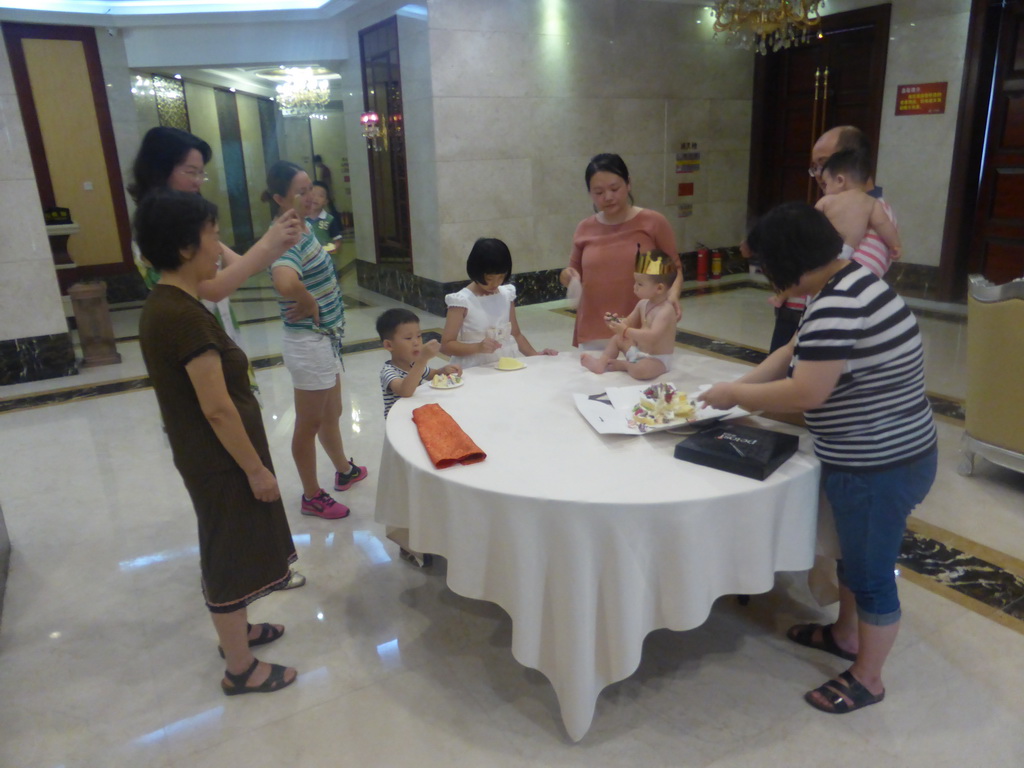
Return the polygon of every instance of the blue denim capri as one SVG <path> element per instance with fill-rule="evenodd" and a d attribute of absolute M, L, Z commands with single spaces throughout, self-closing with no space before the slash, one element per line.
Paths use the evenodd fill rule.
<path fill-rule="evenodd" d="M 925 455 L 908 463 L 884 470 L 851 472 L 827 466 L 823 466 L 823 486 L 832 508 L 842 557 L 837 563 L 838 582 L 851 590 L 855 596 L 859 619 L 869 625 L 884 626 L 900 621 L 901 614 L 894 571 L 909 513 L 925 498 L 936 476 L 937 450 L 934 448 Z"/>

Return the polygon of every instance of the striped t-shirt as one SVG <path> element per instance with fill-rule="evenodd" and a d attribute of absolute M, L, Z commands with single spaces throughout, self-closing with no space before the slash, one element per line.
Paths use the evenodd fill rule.
<path fill-rule="evenodd" d="M 864 267 L 854 263 L 842 268 L 810 302 L 798 329 L 792 369 L 800 361 L 846 361 L 834 390 L 823 405 L 804 414 L 813 439 L 816 454 L 822 462 L 848 471 L 886 469 L 921 457 L 936 445 L 936 433 L 930 406 L 925 394 L 922 340 L 916 319 L 894 290 Z"/>
<path fill-rule="evenodd" d="M 396 366 L 389 360 L 383 366 L 380 373 L 380 379 L 382 392 L 384 403 L 384 416 L 386 417 L 395 403 L 399 400 L 399 396 L 390 387 L 391 382 L 397 379 L 405 379 L 409 373 Z M 429 368 L 425 368 L 422 375 L 419 383 L 421 384 L 431 379 L 434 372 Z"/>
<path fill-rule="evenodd" d="M 281 316 L 286 329 L 309 330 L 330 330 L 341 331 L 344 326 L 344 306 L 332 259 L 308 228 L 298 243 L 272 263 L 270 270 L 283 266 L 296 270 L 304 286 L 317 301 L 320 315 L 318 327 L 314 327 L 311 317 L 294 322 L 288 322 L 285 312 L 296 303 L 279 295 L 278 301 Z"/>

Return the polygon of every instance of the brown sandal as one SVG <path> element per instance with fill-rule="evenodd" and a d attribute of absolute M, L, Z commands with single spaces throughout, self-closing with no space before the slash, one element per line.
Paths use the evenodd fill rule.
<path fill-rule="evenodd" d="M 832 630 L 833 624 L 823 625 L 812 623 L 810 624 L 801 624 L 792 626 L 787 632 L 787 638 L 800 645 L 829 653 L 848 661 L 856 661 L 857 655 L 844 650 L 835 642 Z M 821 640 L 817 642 L 813 640 L 814 631 L 821 628 Z"/>
<path fill-rule="evenodd" d="M 832 714 L 845 714 L 882 701 L 886 695 L 884 690 L 878 695 L 873 694 L 847 670 L 839 674 L 836 678 L 805 694 L 805 700 L 812 706 L 821 711 Z M 828 702 L 828 706 L 820 703 L 814 698 L 813 693 L 818 693 Z"/>
<path fill-rule="evenodd" d="M 274 692 L 288 686 L 297 679 L 297 674 L 290 680 L 285 679 L 285 674 L 287 667 L 277 664 L 271 664 L 271 671 L 266 680 L 258 686 L 248 687 L 246 683 L 259 664 L 259 659 L 254 659 L 249 668 L 244 673 L 234 674 L 225 669 L 225 678 L 221 683 L 224 694 L 229 696 L 252 693 Z"/>

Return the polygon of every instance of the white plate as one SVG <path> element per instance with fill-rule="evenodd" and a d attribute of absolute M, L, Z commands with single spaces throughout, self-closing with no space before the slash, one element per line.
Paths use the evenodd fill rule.
<path fill-rule="evenodd" d="M 465 381 L 463 380 L 458 383 L 451 385 L 435 385 L 432 380 L 428 383 L 430 387 L 435 389 L 444 390 L 458 388 L 464 385 Z"/>
<path fill-rule="evenodd" d="M 668 423 L 651 426 L 638 426 L 632 417 L 632 410 L 644 389 L 651 385 L 640 385 L 629 387 L 607 389 L 605 397 L 600 398 L 577 394 L 573 396 L 577 408 L 585 418 L 599 433 L 637 435 L 652 432 L 694 427 L 698 427 L 719 420 L 726 420 L 749 415 L 747 411 L 738 407 L 726 410 L 721 410 L 708 407 L 699 408 L 691 418 L 674 419 Z"/>

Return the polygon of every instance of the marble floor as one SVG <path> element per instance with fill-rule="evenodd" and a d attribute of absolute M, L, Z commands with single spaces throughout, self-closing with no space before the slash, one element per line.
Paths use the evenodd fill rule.
<path fill-rule="evenodd" d="M 817 608 L 800 574 L 779 573 L 774 590 L 741 607 L 734 598 L 720 598 L 706 624 L 690 632 L 657 631 L 648 636 L 637 672 L 601 693 L 591 731 L 575 745 L 563 731 L 554 694 L 543 675 L 518 664 L 510 653 L 511 623 L 500 607 L 458 596 L 446 588 L 444 560 L 422 571 L 405 564 L 373 518 L 383 422 L 377 375 L 384 358 L 372 327 L 378 313 L 396 302 L 353 286 L 350 275 L 343 432 L 348 452 L 370 468 L 370 478 L 342 495 L 353 515 L 333 522 L 298 515 L 300 486 L 288 452 L 293 416 L 290 380 L 279 359 L 279 328 L 270 291 L 258 282 L 239 291 L 234 303 L 262 393 L 264 416 L 307 586 L 260 599 L 251 609 L 251 619 L 287 623 L 288 634 L 259 655 L 300 668 L 298 684 L 278 694 L 225 699 L 218 688 L 223 666 L 199 591 L 194 519 L 172 462 L 135 340 L 138 307 L 113 308 L 122 363 L 83 371 L 77 378 L 3 387 L 0 396 L 0 499 L 14 547 L 0 632 L 0 766 L 16 768 L 151 766 L 560 766 L 851 766 L 1021 768 L 1024 753 L 1024 477 L 982 461 L 970 479 L 956 474 L 964 392 L 965 325 L 959 308 L 916 305 L 926 339 L 928 388 L 934 393 L 940 437 L 940 476 L 930 496 L 915 513 L 899 567 L 905 622 L 886 670 L 886 702 L 845 717 L 828 716 L 805 705 L 801 694 L 844 668 L 841 660 L 786 642 L 782 632 L 793 621 L 828 620 L 833 610 Z M 766 292 L 741 276 L 714 292 L 688 291 L 678 339 L 687 350 L 751 360 L 763 353 L 772 325 Z M 535 346 L 569 350 L 572 320 L 557 302 L 520 308 L 520 323 Z M 442 318 L 420 312 L 423 329 L 441 329 Z"/>

